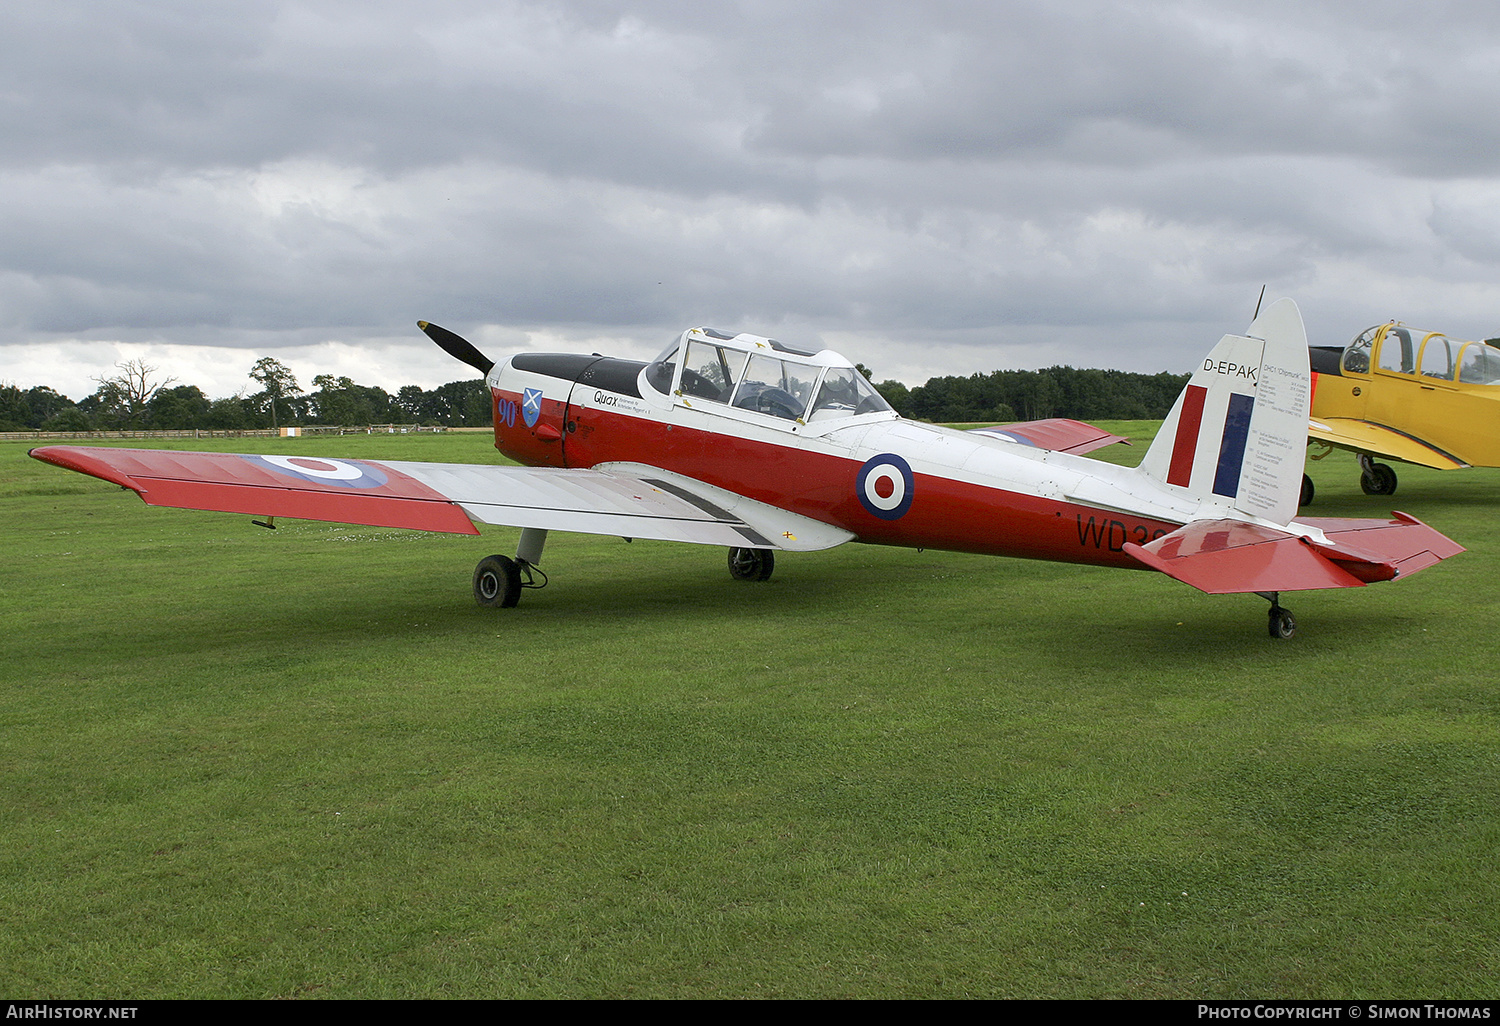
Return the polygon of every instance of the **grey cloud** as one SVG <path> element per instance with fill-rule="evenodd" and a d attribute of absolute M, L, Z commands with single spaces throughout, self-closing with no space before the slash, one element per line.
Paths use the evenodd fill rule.
<path fill-rule="evenodd" d="M 0 155 L 0 346 L 72 335 L 253 346 L 403 337 L 418 316 L 494 333 L 602 334 L 647 346 L 689 322 L 850 337 L 930 353 L 929 373 L 999 358 L 1094 363 L 1181 365 L 1225 330 L 1241 329 L 1261 283 L 1302 298 L 1311 328 L 1342 336 L 1386 317 L 1476 316 L 1495 293 L 1497 34 L 1500 15 L 1484 4 L 769 3 L 353 3 L 129 4 L 11 3 L 0 39 L 0 127 L 15 144 Z M 1404 275 L 1415 311 L 1377 309 Z"/>

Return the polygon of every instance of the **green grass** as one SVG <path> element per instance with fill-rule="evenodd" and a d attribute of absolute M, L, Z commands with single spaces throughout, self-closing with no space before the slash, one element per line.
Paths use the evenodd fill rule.
<path fill-rule="evenodd" d="M 783 558 L 765 585 L 730 582 L 719 549 L 554 534 L 546 554 L 552 584 L 507 612 L 474 607 L 468 577 L 478 557 L 514 549 L 515 531 L 489 530 L 479 539 L 292 521 L 266 532 L 238 516 L 151 509 L 127 492 L 26 459 L 24 445 L 0 445 L 0 613 L 0 993 L 8 997 L 1470 997 L 1490 996 L 1500 958 L 1500 766 L 1494 681 L 1497 471 L 1440 474 L 1403 466 L 1396 501 L 1362 496 L 1351 457 L 1313 463 L 1318 515 L 1381 515 L 1394 504 L 1448 533 L 1472 550 L 1406 582 L 1289 597 L 1301 627 L 1290 643 L 1266 638 L 1262 600 L 1204 596 L 1159 575 L 861 546 Z M 485 435 L 234 441 L 223 449 L 468 462 L 492 458 Z M 1136 463 L 1155 425 L 1107 425 L 1138 441 L 1098 455 Z"/>

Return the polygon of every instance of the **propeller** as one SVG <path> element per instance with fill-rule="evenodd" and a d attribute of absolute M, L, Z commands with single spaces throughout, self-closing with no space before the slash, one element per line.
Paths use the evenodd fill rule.
<path fill-rule="evenodd" d="M 487 358 L 463 337 L 438 325 L 423 321 L 417 321 L 418 326 L 430 339 L 451 356 L 487 375 L 495 363 Z"/>

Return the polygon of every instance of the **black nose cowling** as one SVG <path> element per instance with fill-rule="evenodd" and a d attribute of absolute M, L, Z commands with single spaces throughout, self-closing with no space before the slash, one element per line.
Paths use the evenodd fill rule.
<path fill-rule="evenodd" d="M 441 348 L 448 354 L 487 375 L 495 362 L 487 358 L 469 342 L 461 336 L 438 325 L 423 321 L 417 321 L 418 327 Z"/>

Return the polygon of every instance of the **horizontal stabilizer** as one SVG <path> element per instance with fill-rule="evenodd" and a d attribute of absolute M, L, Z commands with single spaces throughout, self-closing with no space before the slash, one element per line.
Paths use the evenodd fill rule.
<path fill-rule="evenodd" d="M 1328 540 L 1328 545 L 1318 547 L 1333 560 L 1381 559 L 1395 568 L 1399 576 L 1406 577 L 1466 550 L 1461 546 L 1417 519 L 1399 511 L 1392 511 L 1393 521 L 1350 518 L 1305 518 L 1297 523 L 1320 529 Z"/>
<path fill-rule="evenodd" d="M 974 429 L 971 433 L 984 435 L 1039 448 L 1079 455 L 1113 443 L 1130 444 L 1129 440 L 1084 422 L 1063 418 L 1041 420 Z"/>
<path fill-rule="evenodd" d="M 1124 550 L 1149 567 L 1210 594 L 1274 592 L 1353 587 L 1409 575 L 1462 551 L 1462 547 L 1413 518 L 1396 512 L 1397 520 L 1341 519 L 1307 519 L 1295 525 L 1321 529 L 1326 543 L 1261 525 L 1232 520 L 1196 521 L 1144 546 L 1126 542 Z"/>

